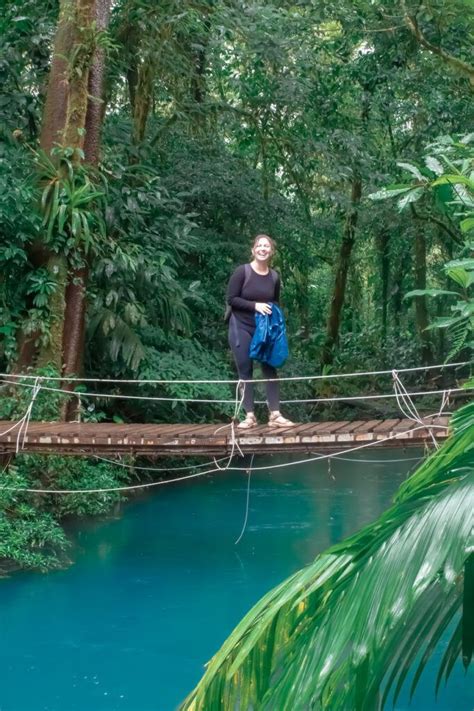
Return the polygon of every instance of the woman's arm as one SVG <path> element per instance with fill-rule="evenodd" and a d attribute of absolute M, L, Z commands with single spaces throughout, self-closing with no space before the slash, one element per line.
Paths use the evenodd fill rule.
<path fill-rule="evenodd" d="M 227 302 L 231 307 L 251 312 L 255 311 L 255 302 L 242 298 L 241 294 L 245 279 L 245 265 L 240 265 L 233 273 L 229 281 L 227 291 Z"/>

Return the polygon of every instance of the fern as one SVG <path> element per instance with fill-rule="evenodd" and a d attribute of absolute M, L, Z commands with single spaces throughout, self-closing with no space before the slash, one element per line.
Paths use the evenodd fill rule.
<path fill-rule="evenodd" d="M 450 362 L 464 347 L 468 338 L 472 332 L 471 320 L 468 317 L 457 323 L 452 325 L 448 330 L 451 343 L 451 347 L 446 357 L 445 362 Z"/>

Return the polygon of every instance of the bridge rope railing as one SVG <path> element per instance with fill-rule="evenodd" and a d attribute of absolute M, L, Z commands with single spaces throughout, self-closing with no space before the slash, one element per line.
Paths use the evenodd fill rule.
<path fill-rule="evenodd" d="M 84 391 L 70 391 L 65 389 L 52 387 L 40 384 L 40 389 L 45 392 L 60 393 L 71 397 L 103 399 L 136 400 L 148 402 L 184 402 L 189 403 L 234 405 L 236 399 L 208 398 L 198 398 L 174 396 L 164 396 L 134 395 L 122 393 Z M 387 393 L 340 396 L 324 396 L 309 398 L 280 399 L 281 404 L 301 404 L 308 403 L 315 404 L 325 402 L 343 402 L 397 398 L 397 393 Z M 442 394 L 449 391 L 451 393 L 466 392 L 474 389 L 474 387 L 465 387 L 449 388 L 433 390 L 415 391 L 408 392 L 411 397 L 434 395 Z M 14 387 L 20 387 L 34 389 L 34 384 L 18 382 Z M 243 384 L 250 382 L 267 382 L 269 381 L 253 381 L 242 380 L 231 382 Z M 262 400 L 256 400 L 254 404 L 267 404 Z M 1 383 L 9 383 L 5 380 L 0 378 Z"/>
<path fill-rule="evenodd" d="M 254 378 L 250 381 L 239 379 L 116 379 L 92 377 L 39 375 L 35 374 L 7 373 L 0 373 L 0 380 L 10 382 L 18 380 L 29 379 L 41 381 L 43 380 L 73 383 L 84 383 L 133 384 L 161 385 L 166 384 L 234 384 L 250 382 L 257 383 L 263 383 L 276 381 L 280 382 L 326 380 L 388 375 L 393 374 L 393 368 L 388 369 L 371 371 L 357 371 L 349 373 L 336 373 L 288 376 L 284 376 L 276 378 Z M 398 373 L 408 373 L 461 367 L 472 365 L 474 360 L 458 362 L 400 368 L 396 369 Z M 72 394 L 66 390 L 67 394 Z"/>

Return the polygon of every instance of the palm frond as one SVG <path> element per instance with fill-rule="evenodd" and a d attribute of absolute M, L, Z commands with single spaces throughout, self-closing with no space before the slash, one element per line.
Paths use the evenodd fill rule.
<path fill-rule="evenodd" d="M 397 697 L 410 670 L 415 672 L 412 691 L 439 640 L 454 621 L 459 618 L 440 668 L 440 678 L 449 674 L 462 649 L 466 664 L 472 653 L 473 621 L 463 590 L 466 565 L 471 589 L 472 513 L 474 506 L 474 403 L 462 408 L 453 419 L 451 436 L 442 448 L 428 459 L 401 488 L 392 506 L 375 522 L 316 558 L 312 564 L 292 576 L 262 598 L 240 623 L 210 662 L 200 683 L 182 705 L 182 711 L 248 711 L 330 709 L 334 711 L 369 711 L 383 707 L 392 692 Z"/>

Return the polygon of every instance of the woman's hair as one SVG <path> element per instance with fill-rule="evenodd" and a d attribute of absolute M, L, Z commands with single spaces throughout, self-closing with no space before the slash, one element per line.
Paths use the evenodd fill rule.
<path fill-rule="evenodd" d="M 257 244 L 259 240 L 264 238 L 265 239 L 270 243 L 272 251 L 271 252 L 272 257 L 276 250 L 276 245 L 274 240 L 269 236 L 265 234 L 259 234 L 254 238 L 252 246 L 252 251 L 253 251 Z"/>

